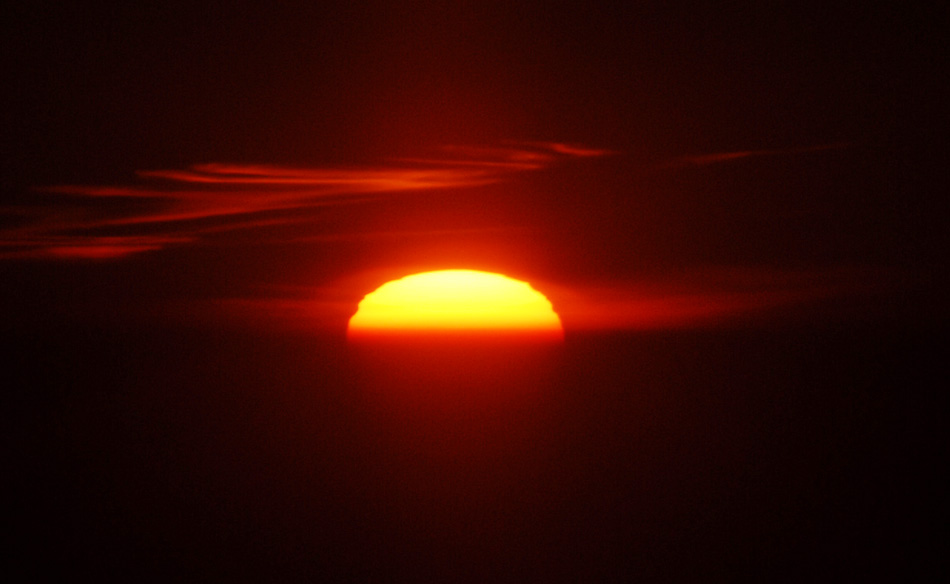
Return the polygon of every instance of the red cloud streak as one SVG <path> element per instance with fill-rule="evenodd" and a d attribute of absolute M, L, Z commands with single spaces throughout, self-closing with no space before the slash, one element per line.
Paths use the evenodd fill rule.
<path fill-rule="evenodd" d="M 34 204 L 5 209 L 6 214 L 27 222 L 0 230 L 0 258 L 112 259 L 197 241 L 210 232 L 300 221 L 286 212 L 359 202 L 381 195 L 425 190 L 473 187 L 503 180 L 511 173 L 542 169 L 565 158 L 599 156 L 607 152 L 555 143 L 532 143 L 507 147 L 457 147 L 445 148 L 450 157 L 403 160 L 396 164 L 356 168 L 300 168 L 262 165 L 204 164 L 177 170 L 146 170 L 136 173 L 146 184 L 130 186 L 63 185 L 36 189 L 47 196 Z M 266 212 L 284 212 L 287 216 L 280 219 L 259 217 Z M 107 204 L 85 205 L 93 199 L 106 200 Z"/>

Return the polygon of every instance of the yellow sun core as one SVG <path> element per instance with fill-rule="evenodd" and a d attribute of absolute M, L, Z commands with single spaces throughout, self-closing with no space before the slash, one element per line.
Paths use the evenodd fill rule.
<path fill-rule="evenodd" d="M 500 274 L 471 270 L 442 270 L 414 274 L 386 283 L 364 297 L 356 313 L 349 321 L 348 336 L 352 339 L 418 334 L 517 334 L 559 340 L 563 337 L 562 325 L 549 300 L 527 283 Z"/>

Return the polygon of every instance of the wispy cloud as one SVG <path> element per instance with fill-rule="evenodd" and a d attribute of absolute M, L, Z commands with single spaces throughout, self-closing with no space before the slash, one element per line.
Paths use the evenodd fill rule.
<path fill-rule="evenodd" d="M 270 187 L 307 187 L 324 193 L 345 192 L 381 192 L 469 186 L 491 180 L 488 172 L 478 167 L 487 168 L 487 161 L 477 161 L 471 168 L 410 168 L 388 167 L 349 169 L 307 168 L 293 168 L 257 165 L 242 165 L 212 164 L 198 165 L 186 170 L 139 171 L 139 175 L 146 178 L 155 178 L 190 184 L 253 186 Z"/>
<path fill-rule="evenodd" d="M 831 150 L 842 149 L 848 147 L 850 143 L 833 143 L 819 145 L 793 148 L 777 149 L 744 150 L 698 154 L 685 156 L 674 159 L 666 164 L 662 165 L 663 168 L 677 168 L 691 166 L 703 166 L 730 162 L 743 159 L 792 155 Z"/>
<path fill-rule="evenodd" d="M 552 290 L 556 308 L 567 326 L 575 330 L 658 330 L 718 326 L 731 323 L 746 323 L 760 319 L 776 322 L 793 316 L 801 309 L 815 310 L 817 305 L 834 299 L 849 298 L 856 311 L 859 298 L 870 298 L 890 286 L 895 274 L 879 270 L 839 267 L 804 269 L 781 269 L 738 267 L 697 267 L 677 274 L 654 275 L 638 280 L 600 286 L 594 285 L 575 287 L 568 291 Z M 836 314 L 842 314 L 842 307 L 836 306 Z"/>
<path fill-rule="evenodd" d="M 493 147 L 454 146 L 445 148 L 441 157 L 402 159 L 391 163 L 364 167 L 321 167 L 311 168 L 213 163 L 196 165 L 186 169 L 139 170 L 137 184 L 124 186 L 68 185 L 37 187 L 34 202 L 0 211 L 5 222 L 16 225 L 0 229 L 0 258 L 111 259 L 198 241 L 210 233 L 301 221 L 293 212 L 326 206 L 365 202 L 383 195 L 428 190 L 474 187 L 504 180 L 514 173 L 544 169 L 564 159 L 607 155 L 607 151 L 556 143 L 532 142 Z"/>
<path fill-rule="evenodd" d="M 563 143 L 559 142 L 527 142 L 526 145 L 532 145 L 547 148 L 556 153 L 569 156 L 588 157 L 601 157 L 616 154 L 616 152 L 610 150 L 591 148 L 574 144 Z"/>
<path fill-rule="evenodd" d="M 59 236 L 43 239 L 35 238 L 26 246 L 16 243 L 7 244 L 7 242 L 0 243 L 9 249 L 0 248 L 0 258 L 40 258 L 44 257 L 64 259 L 113 259 L 147 251 L 157 250 L 171 244 L 186 243 L 194 239 L 187 237 L 155 236 L 93 237 L 79 236 Z"/>

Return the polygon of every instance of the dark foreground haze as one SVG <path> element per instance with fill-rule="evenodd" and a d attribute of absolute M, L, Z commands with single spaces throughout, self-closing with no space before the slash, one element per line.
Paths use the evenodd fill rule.
<path fill-rule="evenodd" d="M 850 326 L 570 335 L 563 346 L 463 350 L 458 346 L 369 351 L 311 335 L 212 334 L 191 329 L 151 331 L 148 338 L 114 331 L 70 330 L 27 340 L 14 350 L 7 374 L 26 381 L 6 390 L 17 418 L 11 435 L 15 453 L 7 474 L 14 487 L 13 557 L 22 573 L 37 579 L 91 575 L 104 580 L 177 581 L 220 580 L 555 582 L 602 581 L 817 580 L 874 576 L 917 579 L 939 568 L 936 468 L 940 467 L 936 373 L 941 338 L 927 327 Z"/>

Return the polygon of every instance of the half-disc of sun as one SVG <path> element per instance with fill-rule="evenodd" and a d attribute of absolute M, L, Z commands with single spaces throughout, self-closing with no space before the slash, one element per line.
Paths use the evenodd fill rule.
<path fill-rule="evenodd" d="M 527 283 L 500 274 L 471 270 L 443 270 L 415 274 L 388 282 L 363 298 L 356 313 L 349 321 L 348 336 L 352 339 L 422 335 L 446 335 L 491 337 L 496 335 L 500 338 L 513 335 L 550 340 L 563 338 L 562 325 L 549 300 Z"/>

